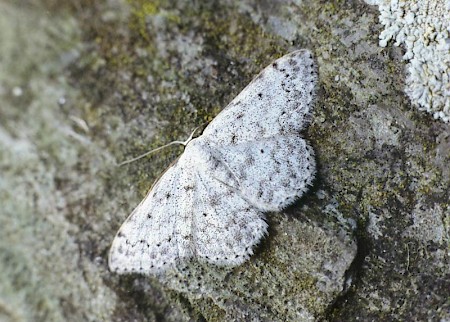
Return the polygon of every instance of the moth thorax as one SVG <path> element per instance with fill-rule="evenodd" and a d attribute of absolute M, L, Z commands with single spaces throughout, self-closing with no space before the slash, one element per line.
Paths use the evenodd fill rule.
<path fill-rule="evenodd" d="M 189 155 L 192 163 L 196 164 L 196 166 L 210 169 L 212 168 L 216 168 L 220 162 L 215 152 L 214 148 L 207 144 L 202 140 L 197 138 L 192 140 L 187 144 L 184 155 Z"/>

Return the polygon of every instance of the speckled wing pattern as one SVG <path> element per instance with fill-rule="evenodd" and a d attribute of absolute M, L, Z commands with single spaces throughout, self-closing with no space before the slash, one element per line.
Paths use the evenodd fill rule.
<path fill-rule="evenodd" d="M 304 128 L 311 108 L 317 76 L 313 59 L 309 51 L 299 50 L 280 58 L 267 67 L 207 126 L 202 135 L 188 143 L 183 154 L 161 177 L 119 230 L 113 242 L 109 256 L 109 268 L 119 273 L 136 272 L 148 274 L 156 274 L 187 260 L 194 258 L 215 264 L 233 266 L 241 264 L 253 254 L 253 248 L 267 232 L 264 212 L 281 210 L 303 195 L 315 175 L 315 163 L 312 149 L 299 135 L 299 131 Z"/>

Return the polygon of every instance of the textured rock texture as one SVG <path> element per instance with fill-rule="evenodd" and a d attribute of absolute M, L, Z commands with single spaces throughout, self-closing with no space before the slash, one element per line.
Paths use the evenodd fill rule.
<path fill-rule="evenodd" d="M 360 1 L 200 1 L 146 1 L 142 0 L 76 1 L 31 0 L 0 2 L 0 266 L 0 321 L 80 321 L 299 320 L 450 320 L 450 253 L 450 126 L 415 110 L 403 92 L 405 81 L 402 47 L 378 47 L 378 36 L 382 30 L 376 9 Z M 311 192 L 296 205 L 281 213 L 269 215 L 270 232 L 250 261 L 232 270 L 193 264 L 163 280 L 138 275 L 120 276 L 108 272 L 106 256 L 115 232 L 160 173 L 175 159 L 182 149 L 173 147 L 122 168 L 114 164 L 176 139 L 184 139 L 198 125 L 213 118 L 268 62 L 294 49 L 305 47 L 314 52 L 318 63 L 320 90 L 311 125 L 304 134 L 317 152 L 318 177 Z"/>

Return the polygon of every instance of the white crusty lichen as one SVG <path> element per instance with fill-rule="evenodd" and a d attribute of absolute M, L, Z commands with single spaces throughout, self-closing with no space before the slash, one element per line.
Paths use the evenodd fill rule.
<path fill-rule="evenodd" d="M 450 122 L 450 0 L 365 0 L 367 4 L 378 5 L 380 13 L 380 22 L 385 28 L 379 36 L 380 46 L 385 47 L 392 38 L 397 46 L 403 44 L 406 51 L 404 59 L 409 61 L 407 65 L 408 71 L 405 91 L 410 98 L 412 103 L 417 106 L 420 110 L 424 110 L 432 114 L 436 119 L 440 119 L 446 122 Z"/>

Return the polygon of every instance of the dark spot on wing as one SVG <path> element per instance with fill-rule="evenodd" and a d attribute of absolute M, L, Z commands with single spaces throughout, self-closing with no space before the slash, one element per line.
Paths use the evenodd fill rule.
<path fill-rule="evenodd" d="M 251 155 L 249 155 L 246 160 L 246 163 L 249 165 L 253 165 L 255 161 L 254 157 Z"/>
<path fill-rule="evenodd" d="M 219 205 L 220 202 L 218 197 L 216 196 L 212 196 L 210 199 L 210 205 L 214 207 L 218 205 Z"/>
<path fill-rule="evenodd" d="M 220 163 L 218 159 L 214 158 L 212 158 L 212 165 L 213 169 L 217 169 Z"/>

